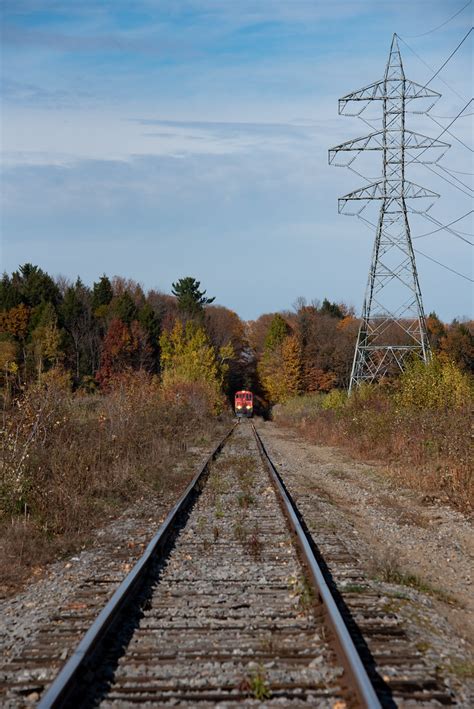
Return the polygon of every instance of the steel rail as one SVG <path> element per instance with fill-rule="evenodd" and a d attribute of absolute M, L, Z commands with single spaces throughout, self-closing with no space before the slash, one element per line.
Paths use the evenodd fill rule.
<path fill-rule="evenodd" d="M 38 709 L 54 709 L 71 705 L 67 704 L 68 700 L 78 689 L 88 664 L 127 604 L 145 580 L 152 564 L 158 561 L 165 551 L 168 543 L 174 533 L 178 519 L 189 509 L 202 488 L 211 463 L 219 453 L 235 428 L 235 423 L 214 450 L 200 470 L 189 484 L 181 497 L 171 510 L 155 535 L 149 543 L 143 554 L 119 586 L 83 637 L 70 657 L 37 705 Z"/>
<path fill-rule="evenodd" d="M 339 658 L 347 670 L 361 705 L 373 709 L 378 709 L 382 706 L 364 666 L 333 596 L 311 546 L 309 538 L 300 521 L 301 516 L 296 505 L 287 491 L 282 479 L 272 462 L 253 423 L 252 427 L 261 457 L 268 470 L 282 504 L 283 510 L 288 520 L 291 530 L 296 536 L 298 544 L 314 585 L 323 604 L 330 625 L 335 635 Z"/>

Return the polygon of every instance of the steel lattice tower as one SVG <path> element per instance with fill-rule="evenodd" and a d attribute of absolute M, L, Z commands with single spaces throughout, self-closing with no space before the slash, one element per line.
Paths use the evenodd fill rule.
<path fill-rule="evenodd" d="M 329 150 L 329 163 L 349 167 L 363 151 L 382 151 L 383 171 L 381 179 L 338 199 L 339 212 L 359 216 L 371 201 L 380 200 L 380 208 L 372 257 L 359 332 L 354 357 L 349 390 L 363 382 L 371 382 L 403 368 L 406 358 L 417 356 L 426 362 L 430 355 L 425 316 L 408 221 L 408 212 L 422 213 L 427 211 L 439 195 L 407 180 L 405 176 L 406 166 L 412 162 L 437 163 L 450 145 L 409 130 L 405 126 L 407 106 L 417 99 L 429 100 L 428 107 L 415 113 L 427 113 L 441 95 L 406 78 L 396 35 L 394 34 L 383 79 L 339 99 L 339 114 L 358 116 L 374 101 L 381 101 L 383 109 L 382 130 L 337 146 Z M 431 148 L 442 148 L 437 158 L 419 160 Z M 424 209 L 415 209 L 412 205 L 414 199 L 431 201 Z M 346 161 L 338 164 L 335 158 L 343 153 Z M 352 202 L 358 206 L 351 213 L 348 207 Z"/>

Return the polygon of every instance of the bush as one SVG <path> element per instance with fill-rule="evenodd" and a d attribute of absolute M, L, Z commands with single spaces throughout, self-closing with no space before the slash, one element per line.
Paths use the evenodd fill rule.
<path fill-rule="evenodd" d="M 330 410 L 341 411 L 347 405 L 348 399 L 347 393 L 348 392 L 336 389 L 333 389 L 326 395 L 322 401 L 321 405 L 323 410 Z"/>
<path fill-rule="evenodd" d="M 48 550 L 48 538 L 72 548 L 96 525 L 102 522 L 104 515 L 117 510 L 141 496 L 156 493 L 177 494 L 188 481 L 190 473 L 176 473 L 176 464 L 189 444 L 215 430 L 215 419 L 211 414 L 213 406 L 204 387 L 190 384 L 171 395 L 162 389 L 157 378 L 142 371 L 123 373 L 112 381 L 106 395 L 72 394 L 62 373 L 50 371 L 36 384 L 29 387 L 5 417 L 0 443 L 0 525 L 6 546 L 10 534 L 19 535 L 18 519 L 23 516 L 27 547 L 37 533 L 43 536 L 43 547 Z"/>
<path fill-rule="evenodd" d="M 471 442 L 469 428 L 466 424 L 472 413 L 473 392 L 471 379 L 452 364 L 434 360 L 427 365 L 420 362 L 412 363 L 395 384 L 362 385 L 349 397 L 343 392 L 334 390 L 323 398 L 299 397 L 279 406 L 276 420 L 282 424 L 299 428 L 311 440 L 318 443 L 345 446 L 360 458 L 383 461 L 388 467 L 388 472 L 406 485 L 443 497 L 463 509 L 471 509 L 473 501 L 473 486 L 471 466 Z M 307 406 L 312 398 L 315 405 Z"/>
<path fill-rule="evenodd" d="M 411 364 L 401 376 L 399 382 L 399 388 L 396 398 L 397 403 L 404 409 L 414 409 L 418 410 L 447 408 L 448 409 L 456 409 L 468 405 L 472 400 L 472 380 L 468 374 L 464 373 L 451 362 L 441 362 L 438 358 L 435 357 L 426 365 L 421 361 L 417 361 Z"/>

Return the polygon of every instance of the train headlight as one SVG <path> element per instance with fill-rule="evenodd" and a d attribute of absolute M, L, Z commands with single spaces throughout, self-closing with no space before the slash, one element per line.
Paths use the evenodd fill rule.
<path fill-rule="evenodd" d="M 239 405 L 239 404 L 235 407 L 239 410 L 242 409 L 242 405 Z"/>
<path fill-rule="evenodd" d="M 252 406 L 248 404 L 246 405 L 246 409 L 248 409 L 248 410 L 252 408 Z"/>

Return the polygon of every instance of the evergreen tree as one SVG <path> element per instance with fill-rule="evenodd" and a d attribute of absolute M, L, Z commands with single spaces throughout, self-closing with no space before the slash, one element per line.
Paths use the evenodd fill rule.
<path fill-rule="evenodd" d="M 51 303 L 55 308 L 61 303 L 61 296 L 59 288 L 52 278 L 38 267 L 28 263 L 20 267 L 18 271 L 13 273 L 11 281 L 14 288 L 18 291 L 21 301 L 32 308 L 47 303 Z"/>
<path fill-rule="evenodd" d="M 285 338 L 290 332 L 290 328 L 284 318 L 278 313 L 273 318 L 266 336 L 265 341 L 264 348 L 266 351 L 270 350 L 274 350 L 277 346 L 281 345 Z"/>
<path fill-rule="evenodd" d="M 93 283 L 92 298 L 92 306 L 94 311 L 100 307 L 109 305 L 113 297 L 113 291 L 111 283 L 108 277 L 104 274 L 97 283 Z"/>
<path fill-rule="evenodd" d="M 321 314 L 325 314 L 335 318 L 341 319 L 345 316 L 341 309 L 340 306 L 335 303 L 331 303 L 327 298 L 325 298 L 320 309 Z"/>
<path fill-rule="evenodd" d="M 91 292 L 78 277 L 74 286 L 70 286 L 66 290 L 60 312 L 63 326 L 66 332 L 65 348 L 71 368 L 74 369 L 76 382 L 84 375 L 92 375 L 97 357 L 99 335 L 97 322 L 93 319 L 91 303 Z"/>
<path fill-rule="evenodd" d="M 7 273 L 5 271 L 0 282 L 0 310 L 9 310 L 17 306 L 21 303 L 21 295 L 18 288 L 15 287 Z"/>
<path fill-rule="evenodd" d="M 153 369 L 158 372 L 159 369 L 159 364 L 160 350 L 159 341 L 161 333 L 161 325 L 160 320 L 151 305 L 147 301 L 145 303 L 138 313 L 138 322 L 147 335 L 149 344 L 152 351 L 154 364 Z"/>
<path fill-rule="evenodd" d="M 138 318 L 138 309 L 132 297 L 128 291 L 125 291 L 114 301 L 113 308 L 115 316 L 127 325 L 131 325 L 132 322 Z"/>
<path fill-rule="evenodd" d="M 202 315 L 205 305 L 212 303 L 215 299 L 214 297 L 210 298 L 206 297 L 206 290 L 200 291 L 200 282 L 190 276 L 179 279 L 177 282 L 172 284 L 172 293 L 177 297 L 179 310 L 190 317 L 194 317 Z"/>

